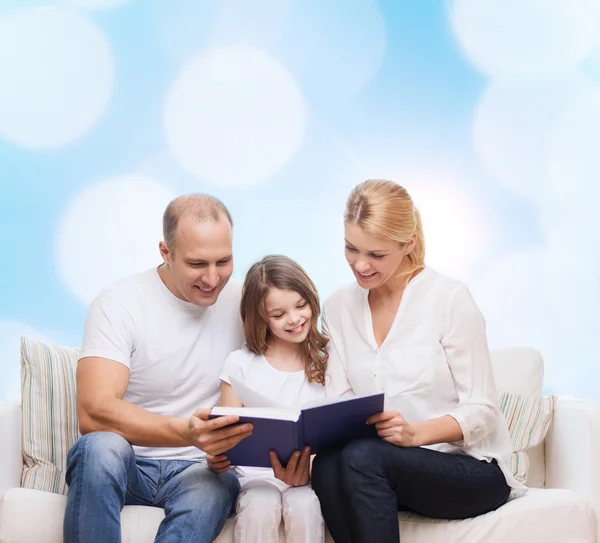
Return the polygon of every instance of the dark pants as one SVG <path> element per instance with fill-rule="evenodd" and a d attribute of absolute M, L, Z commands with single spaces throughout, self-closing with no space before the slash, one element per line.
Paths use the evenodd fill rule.
<path fill-rule="evenodd" d="M 423 448 L 401 448 L 379 439 L 363 439 L 352 442 L 344 448 L 319 453 L 313 462 L 312 485 L 319 498 L 325 521 L 336 543 L 398 543 L 400 537 L 397 511 L 412 511 L 426 516 L 443 519 L 463 519 L 483 514 L 496 509 L 507 501 L 511 491 L 498 464 L 481 461 L 465 455 L 443 453 Z"/>

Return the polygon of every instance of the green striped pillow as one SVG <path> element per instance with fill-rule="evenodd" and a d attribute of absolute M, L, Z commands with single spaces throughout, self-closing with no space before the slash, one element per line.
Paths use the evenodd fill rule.
<path fill-rule="evenodd" d="M 526 483 L 529 467 L 529 458 L 526 451 L 542 443 L 552 420 L 556 400 L 556 396 L 540 397 L 527 396 L 506 392 L 499 394 L 499 406 L 507 422 L 513 448 L 513 453 L 511 459 L 511 468 L 516 479 L 522 483 Z"/>
<path fill-rule="evenodd" d="M 69 347 L 50 346 L 44 343 L 21 337 L 22 425 L 22 450 L 24 466 L 21 483 L 21 487 L 62 494 L 66 494 L 67 488 L 65 480 L 66 459 L 69 449 L 79 436 L 76 409 L 75 371 L 80 349 Z"/>

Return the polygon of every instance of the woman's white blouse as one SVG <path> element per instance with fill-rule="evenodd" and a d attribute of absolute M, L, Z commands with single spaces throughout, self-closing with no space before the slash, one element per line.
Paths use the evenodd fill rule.
<path fill-rule="evenodd" d="M 504 417 L 497 405 L 497 397 L 486 336 L 484 319 L 465 285 L 426 267 L 407 286 L 389 333 L 380 347 L 376 343 L 373 328 L 367 290 L 361 288 L 355 283 L 336 292 L 325 301 L 323 315 L 323 329 L 331 337 L 327 389 L 328 396 L 385 392 L 385 410 L 397 410 L 408 423 L 450 415 L 457 420 L 464 438 L 461 442 L 435 444 L 426 447 L 444 452 L 468 454 L 482 461 L 496 459 L 510 486 L 518 492 L 525 487 L 514 479 L 510 467 L 511 443 Z"/>

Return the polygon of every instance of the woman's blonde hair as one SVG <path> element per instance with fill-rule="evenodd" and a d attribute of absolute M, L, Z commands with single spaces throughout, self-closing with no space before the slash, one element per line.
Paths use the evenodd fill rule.
<path fill-rule="evenodd" d="M 412 235 L 416 233 L 416 242 L 408 257 L 413 266 L 412 271 L 424 267 L 425 251 L 425 244 L 420 213 L 405 188 L 394 182 L 388 180 L 370 179 L 360 184 L 353 189 L 347 200 L 344 218 L 345 222 L 358 225 L 367 235 L 398 243 L 402 246 L 409 242 Z"/>
<path fill-rule="evenodd" d="M 326 346 L 329 339 L 318 330 L 317 324 L 320 313 L 320 304 L 318 294 L 314 284 L 302 267 L 290 258 L 280 255 L 269 255 L 253 265 L 247 273 L 243 287 L 241 302 L 241 314 L 247 348 L 256 354 L 263 354 L 268 350 L 271 333 L 268 327 L 268 319 L 265 300 L 271 288 L 296 291 L 308 303 L 312 311 L 312 317 L 308 334 L 302 345 L 302 357 L 308 381 L 325 385 L 325 374 L 328 357 Z"/>

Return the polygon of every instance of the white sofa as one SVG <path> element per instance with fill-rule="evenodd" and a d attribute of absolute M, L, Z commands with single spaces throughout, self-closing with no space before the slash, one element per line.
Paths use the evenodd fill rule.
<path fill-rule="evenodd" d="M 450 542 L 523 543 L 537 542 L 592 543 L 599 541 L 596 514 L 600 507 L 600 414 L 595 405 L 569 398 L 559 398 L 553 422 L 544 443 L 529 453 L 531 466 L 528 484 L 532 487 L 525 496 L 511 501 L 496 511 L 477 518 L 460 521 L 442 521 L 405 513 L 399 515 L 402 543 L 446 543 Z M 15 404 L 0 404 L 0 543 L 61 543 L 65 496 L 20 488 L 22 462 L 20 442 L 21 408 Z M 518 348 L 492 352 L 492 357 L 498 391 L 542 395 L 543 362 L 539 353 L 530 349 Z M 163 516 L 162 509 L 127 505 L 122 512 L 122 543 L 151 543 Z M 216 542 L 227 543 L 232 541 L 232 523 L 231 519 Z"/>

